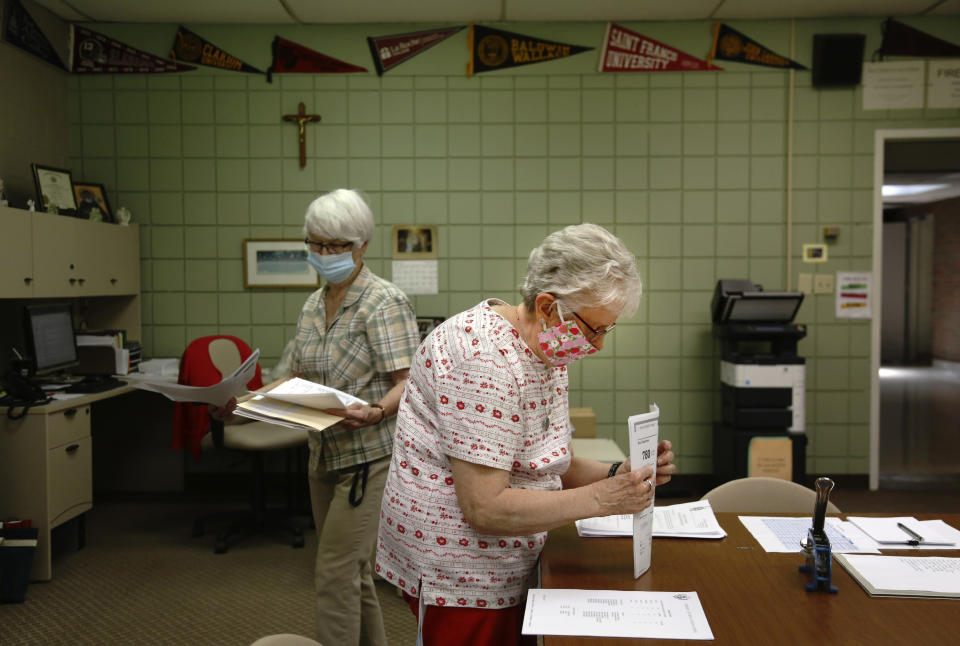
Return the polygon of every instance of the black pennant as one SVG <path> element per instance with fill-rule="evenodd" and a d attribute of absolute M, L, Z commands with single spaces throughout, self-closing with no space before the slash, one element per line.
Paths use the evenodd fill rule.
<path fill-rule="evenodd" d="M 66 71 L 66 67 L 54 48 L 28 12 L 18 0 L 7 0 L 3 18 L 3 32 L 4 40 Z"/>

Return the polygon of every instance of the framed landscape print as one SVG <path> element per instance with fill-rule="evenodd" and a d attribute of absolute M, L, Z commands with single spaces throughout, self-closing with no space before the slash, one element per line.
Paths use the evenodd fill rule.
<path fill-rule="evenodd" d="M 315 288 L 321 286 L 318 274 L 307 262 L 307 249 L 302 239 L 293 240 L 275 239 L 248 239 L 243 242 L 244 288 L 279 287 L 300 287 Z"/>

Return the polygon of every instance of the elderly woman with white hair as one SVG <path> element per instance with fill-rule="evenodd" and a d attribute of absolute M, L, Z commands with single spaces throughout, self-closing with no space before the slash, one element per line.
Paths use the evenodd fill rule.
<path fill-rule="evenodd" d="M 369 561 L 374 549 L 381 498 L 391 457 L 396 414 L 415 351 L 420 340 L 413 307 L 400 288 L 377 276 L 362 262 L 375 228 L 369 205 L 355 191 L 340 189 L 317 198 L 308 206 L 303 227 L 309 262 L 327 283 L 307 299 L 299 318 L 291 364 L 292 373 L 351 394 L 370 403 L 332 411 L 346 418 L 337 425 L 309 435 L 309 481 L 313 514 L 318 540 L 315 575 L 318 640 L 323 644 L 353 646 L 359 644 L 387 645 L 386 637 Z"/>
<path fill-rule="evenodd" d="M 634 314 L 642 290 L 634 256 L 619 239 L 600 226 L 582 223 L 551 234 L 530 255 L 520 305 L 489 299 L 439 325 L 417 351 L 399 411 L 394 449 L 382 505 L 376 571 L 400 589 L 420 623 L 422 646 L 536 643 L 520 634 L 524 601 L 548 530 L 582 518 L 640 512 L 652 503 L 654 486 L 668 482 L 675 468 L 669 440 L 659 443 L 656 473 L 648 467 L 632 471 L 629 463 L 610 465 L 571 454 L 567 363 L 599 352 L 619 317 Z"/>

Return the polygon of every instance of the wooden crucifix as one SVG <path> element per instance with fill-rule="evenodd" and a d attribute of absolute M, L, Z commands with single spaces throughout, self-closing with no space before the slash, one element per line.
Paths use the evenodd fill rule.
<path fill-rule="evenodd" d="M 299 156 L 300 168 L 304 168 L 306 163 L 306 142 L 305 129 L 306 123 L 313 121 L 319 122 L 321 119 L 321 115 L 306 115 L 304 102 L 300 102 L 298 108 L 298 114 L 283 115 L 283 120 L 297 123 L 299 127 Z"/>

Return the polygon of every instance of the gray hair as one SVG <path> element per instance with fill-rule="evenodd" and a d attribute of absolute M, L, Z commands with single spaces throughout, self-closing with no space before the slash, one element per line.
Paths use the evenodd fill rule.
<path fill-rule="evenodd" d="M 620 306 L 622 316 L 631 316 L 636 312 L 643 289 L 634 257 L 621 240 L 602 227 L 591 223 L 585 223 L 566 227 L 547 236 L 541 244 L 530 253 L 525 280 L 521 288 L 524 303 L 529 311 L 534 311 L 536 296 L 541 293 L 552 293 L 565 308 L 574 310 L 585 307 Z"/>
<path fill-rule="evenodd" d="M 307 208 L 303 230 L 304 235 L 308 237 L 312 235 L 330 240 L 340 240 L 352 242 L 356 246 L 360 246 L 372 238 L 374 227 L 372 211 L 359 192 L 348 189 L 338 189 L 315 199 Z"/>

